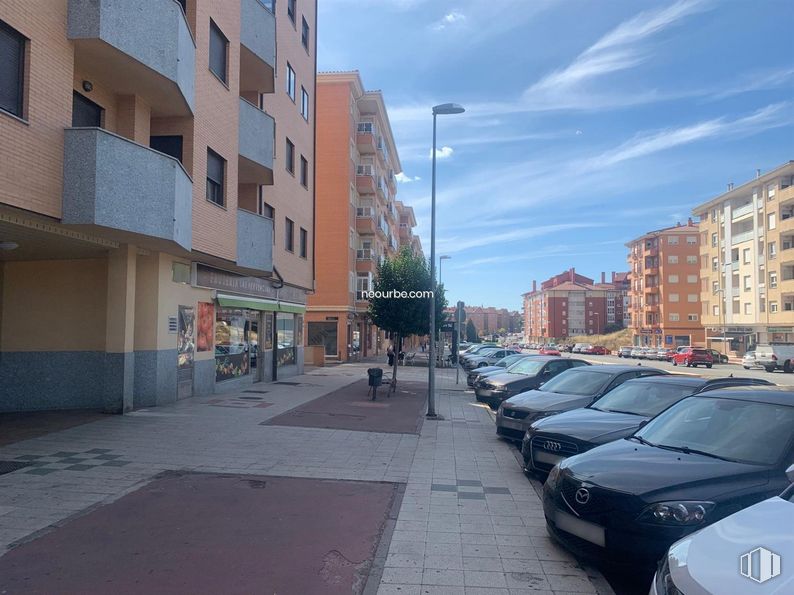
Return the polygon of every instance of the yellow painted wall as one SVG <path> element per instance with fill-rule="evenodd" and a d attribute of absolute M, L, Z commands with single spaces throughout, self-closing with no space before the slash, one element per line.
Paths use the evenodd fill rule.
<path fill-rule="evenodd" d="M 69 260 L 6 262 L 1 289 L 3 314 L 0 323 L 0 351 L 105 351 L 107 283 L 107 261 L 103 259 L 85 259 L 81 260 Z"/>

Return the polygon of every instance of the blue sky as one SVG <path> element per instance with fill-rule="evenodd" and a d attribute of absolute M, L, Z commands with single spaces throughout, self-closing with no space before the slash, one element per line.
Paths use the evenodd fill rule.
<path fill-rule="evenodd" d="M 530 290 L 532 279 L 543 280 L 572 266 L 589 277 L 627 268 L 625 242 L 649 230 L 687 220 L 693 206 L 723 192 L 728 182 L 739 184 L 794 157 L 794 4 L 788 0 L 690 0 L 658 2 L 630 0 L 320 0 L 318 59 L 319 70 L 359 70 L 366 88 L 383 90 L 403 168 L 398 197 L 415 208 L 424 249 L 429 256 L 432 105 L 452 101 L 468 108 L 464 115 L 439 117 L 437 176 L 437 255 L 449 255 L 441 271 L 449 300 L 521 309 L 521 293 Z"/>

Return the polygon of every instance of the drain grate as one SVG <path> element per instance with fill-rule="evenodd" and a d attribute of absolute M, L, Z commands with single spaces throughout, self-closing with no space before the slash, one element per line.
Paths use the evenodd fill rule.
<path fill-rule="evenodd" d="M 299 382 L 278 381 L 273 384 L 287 385 L 290 386 L 299 386 L 302 384 Z"/>
<path fill-rule="evenodd" d="M 17 461 L 0 461 L 0 475 L 7 474 L 18 470 L 30 466 L 30 463 L 21 462 Z"/>
<path fill-rule="evenodd" d="M 263 400 L 263 397 L 249 396 L 241 396 L 237 398 L 243 400 L 252 400 L 259 401 Z"/>
<path fill-rule="evenodd" d="M 264 394 L 270 391 L 263 389 L 248 389 L 241 392 L 248 393 Z"/>

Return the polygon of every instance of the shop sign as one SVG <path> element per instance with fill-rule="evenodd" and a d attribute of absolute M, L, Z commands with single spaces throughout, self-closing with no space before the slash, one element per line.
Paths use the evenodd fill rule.
<path fill-rule="evenodd" d="M 794 332 L 794 327 L 768 327 L 767 330 L 768 333 L 789 333 Z"/>
<path fill-rule="evenodd" d="M 672 344 L 673 342 L 673 336 L 670 335 L 666 335 L 665 338 L 665 344 Z"/>
<path fill-rule="evenodd" d="M 306 303 L 306 296 L 304 291 L 290 286 L 284 286 L 278 289 L 273 287 L 272 280 L 245 276 L 207 266 L 199 263 L 194 263 L 193 284 L 194 286 L 218 289 L 244 295 L 273 299 L 302 304 Z"/>

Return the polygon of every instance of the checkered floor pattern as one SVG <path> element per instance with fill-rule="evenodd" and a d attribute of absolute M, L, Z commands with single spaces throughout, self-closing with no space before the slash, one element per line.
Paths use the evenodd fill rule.
<path fill-rule="evenodd" d="M 122 467 L 128 465 L 132 461 L 124 461 L 122 455 L 115 454 L 109 449 L 102 449 L 98 448 L 80 452 L 61 451 L 47 455 L 24 455 L 16 457 L 15 461 L 24 462 L 27 466 L 18 472 L 36 475 L 47 475 L 54 472 L 63 470 L 72 471 L 86 471 L 96 467 Z"/>
<path fill-rule="evenodd" d="M 436 492 L 443 492 L 456 493 L 459 499 L 467 499 L 486 500 L 486 495 L 495 494 L 511 495 L 509 488 L 503 487 L 493 487 L 483 486 L 481 482 L 476 480 L 457 480 L 455 484 L 439 484 L 433 483 L 431 486 L 431 491 Z"/>

